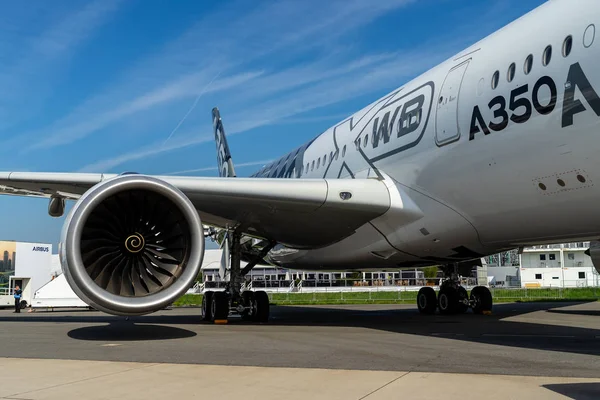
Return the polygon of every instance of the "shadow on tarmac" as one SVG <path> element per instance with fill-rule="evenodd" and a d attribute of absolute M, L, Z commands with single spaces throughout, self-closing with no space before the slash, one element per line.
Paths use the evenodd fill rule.
<path fill-rule="evenodd" d="M 597 310 L 562 309 L 562 308 L 584 303 L 508 303 L 495 305 L 492 315 L 474 315 L 470 311 L 465 314 L 448 316 L 438 315 L 422 315 L 414 308 L 398 308 L 394 306 L 354 306 L 350 305 L 334 306 L 271 306 L 271 320 L 263 327 L 267 333 L 270 326 L 326 327 L 330 326 L 372 329 L 404 334 L 451 339 L 459 341 L 551 351 L 567 352 L 600 356 L 600 318 L 598 322 L 598 330 L 573 326 L 567 315 L 600 316 L 600 302 Z M 77 312 L 64 315 L 58 311 L 46 314 L 32 313 L 20 315 L 10 314 L 0 314 L 0 322 L 41 322 L 95 324 L 102 323 L 107 325 L 82 327 L 71 330 L 68 334 L 73 339 L 95 341 L 176 339 L 194 336 L 198 333 L 169 325 L 197 325 L 193 329 L 202 334 L 202 325 L 213 325 L 200 319 L 200 308 L 166 310 L 144 316 L 124 318 L 90 311 Z M 536 317 L 537 322 L 518 322 L 507 319 L 521 315 L 521 320 L 532 312 L 549 313 L 553 313 L 555 322 L 558 315 L 565 319 L 564 326 L 544 324 L 542 319 Z M 255 326 L 259 325 L 231 318 L 228 326 Z M 217 328 L 227 330 L 228 325 Z"/>
<path fill-rule="evenodd" d="M 119 321 L 101 326 L 91 326 L 74 329 L 68 332 L 68 336 L 74 339 L 92 341 L 107 341 L 111 342 L 120 341 L 141 341 L 158 340 L 179 339 L 193 337 L 198 334 L 189 330 L 170 326 L 146 324 L 138 324 Z"/>
<path fill-rule="evenodd" d="M 598 400 L 600 397 L 600 383 L 575 383 L 571 384 L 554 384 L 542 385 L 542 387 L 575 400 Z"/>
<path fill-rule="evenodd" d="M 562 314 L 569 315 L 576 315 L 589 316 L 600 317 L 600 310 L 567 310 L 554 309 L 550 310 L 546 310 L 550 313 Z"/>

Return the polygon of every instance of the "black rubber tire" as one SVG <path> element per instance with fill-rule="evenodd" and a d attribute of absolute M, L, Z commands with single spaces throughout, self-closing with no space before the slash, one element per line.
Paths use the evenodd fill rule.
<path fill-rule="evenodd" d="M 28 305 L 27 301 L 25 300 L 21 300 L 19 304 L 19 308 L 21 309 L 25 309 Z"/>
<path fill-rule="evenodd" d="M 214 292 L 210 291 L 208 291 L 203 294 L 203 297 L 201 307 L 202 320 L 207 321 L 212 321 L 211 308 L 212 296 Z"/>
<path fill-rule="evenodd" d="M 422 287 L 419 291 L 417 297 L 417 304 L 419 312 L 423 314 L 428 314 L 430 315 L 435 313 L 437 307 L 437 303 L 435 290 L 431 287 Z"/>
<path fill-rule="evenodd" d="M 268 295 L 265 291 L 258 291 L 254 293 L 254 301 L 256 313 L 254 316 L 254 321 L 264 323 L 268 322 L 270 313 L 270 307 Z"/>
<path fill-rule="evenodd" d="M 442 287 L 438 293 L 438 306 L 440 313 L 446 315 L 455 314 L 458 310 L 458 301 L 459 297 L 458 290 L 450 286 Z"/>
<path fill-rule="evenodd" d="M 243 291 L 242 294 L 242 302 L 245 307 L 250 307 L 250 310 L 244 310 L 241 315 L 242 320 L 248 321 L 252 321 L 256 312 L 254 298 L 254 292 L 250 291 Z"/>
<path fill-rule="evenodd" d="M 487 287 L 483 286 L 477 286 L 471 290 L 470 298 L 473 304 L 472 309 L 475 314 L 482 314 L 485 312 L 492 312 L 493 301 L 492 296 L 490 291 Z"/>
<path fill-rule="evenodd" d="M 458 298 L 459 302 L 457 308 L 457 312 L 463 314 L 467 312 L 469 308 L 469 304 L 466 304 L 461 301 L 464 299 L 469 299 L 469 296 L 466 289 L 464 287 L 460 286 L 458 289 Z"/>
<path fill-rule="evenodd" d="M 212 321 L 219 320 L 226 320 L 229 314 L 229 303 L 227 294 L 224 292 L 214 292 L 212 296 L 211 307 Z"/>

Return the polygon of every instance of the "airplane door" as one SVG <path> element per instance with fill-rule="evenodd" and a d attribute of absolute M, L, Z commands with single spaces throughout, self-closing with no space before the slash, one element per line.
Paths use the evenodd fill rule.
<path fill-rule="evenodd" d="M 459 139 L 460 133 L 458 122 L 458 105 L 460 88 L 464 74 L 469 64 L 470 59 L 452 68 L 448 73 L 442 87 L 440 95 L 437 102 L 436 119 L 436 142 L 439 147 L 455 141 Z"/>

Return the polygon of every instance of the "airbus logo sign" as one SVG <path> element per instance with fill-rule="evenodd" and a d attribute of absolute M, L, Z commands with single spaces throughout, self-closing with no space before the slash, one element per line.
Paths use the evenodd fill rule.
<path fill-rule="evenodd" d="M 35 246 L 34 246 L 32 250 L 33 251 L 49 252 L 49 247 Z"/>

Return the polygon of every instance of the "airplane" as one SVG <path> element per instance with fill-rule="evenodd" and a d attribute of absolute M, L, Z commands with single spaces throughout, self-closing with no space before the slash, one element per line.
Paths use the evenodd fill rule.
<path fill-rule="evenodd" d="M 1 194 L 49 198 L 48 212 L 51 217 L 63 216 L 66 200 L 75 202 L 65 219 L 59 246 L 62 269 L 73 291 L 91 307 L 113 315 L 144 315 L 167 307 L 190 287 L 202 264 L 206 236 L 215 239 L 223 249 L 222 268 L 229 282 L 226 290 L 204 293 L 202 308 L 203 319 L 216 322 L 237 314 L 249 321 L 268 322 L 269 302 L 266 292 L 241 290 L 244 277 L 258 262 L 290 269 L 313 270 L 391 270 L 440 265 L 446 275 L 437 294 L 431 286 L 419 289 L 416 308 L 423 314 L 485 313 L 492 310 L 492 297 L 487 286 L 476 286 L 468 293 L 458 279 L 480 262 L 481 257 L 524 246 L 571 241 L 593 241 L 588 252 L 600 273 L 600 214 L 595 198 L 600 196 L 600 108 L 600 37 L 600 2 L 581 0 L 551 0 L 380 98 L 248 177 L 237 177 L 219 109 L 212 109 L 219 177 L 181 177 L 138 174 L 0 172 Z M 248 263 L 242 270 L 240 260 Z"/>

